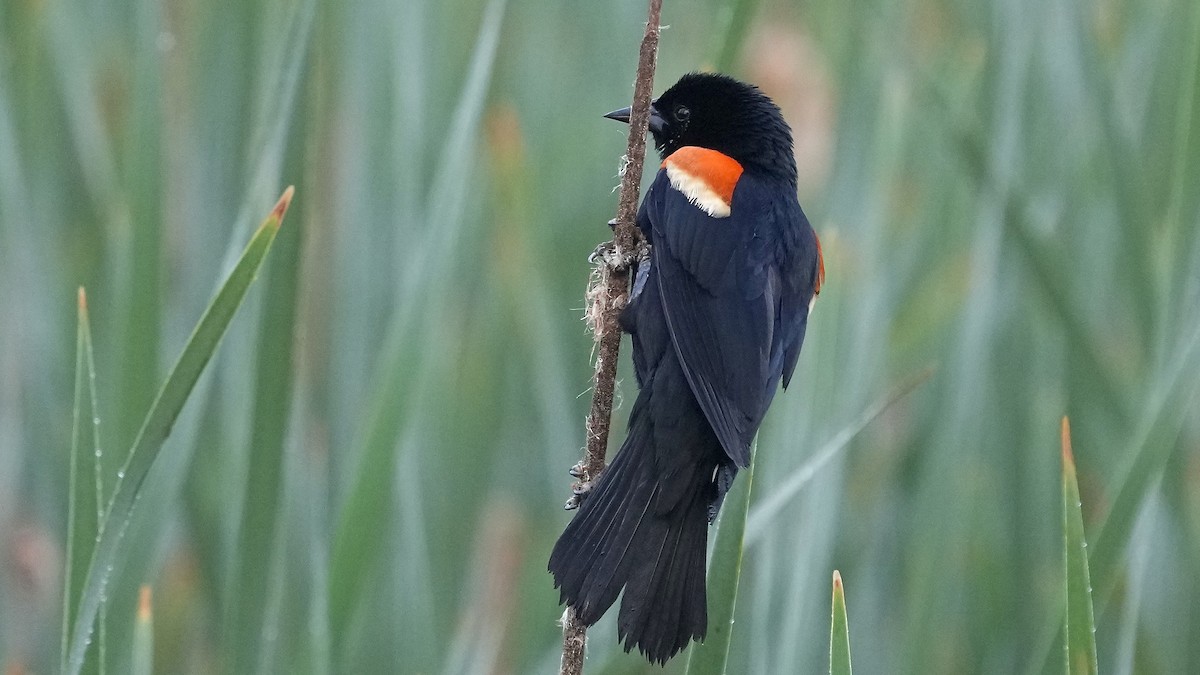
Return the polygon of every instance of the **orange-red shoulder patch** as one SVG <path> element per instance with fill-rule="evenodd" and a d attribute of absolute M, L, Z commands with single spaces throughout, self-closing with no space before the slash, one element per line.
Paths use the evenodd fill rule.
<path fill-rule="evenodd" d="M 672 187 L 685 194 L 690 202 L 710 215 L 717 218 L 728 217 L 736 184 L 743 172 L 743 167 L 734 159 L 718 151 L 694 146 L 685 146 L 674 152 L 663 161 L 662 166 L 666 170 Z"/>

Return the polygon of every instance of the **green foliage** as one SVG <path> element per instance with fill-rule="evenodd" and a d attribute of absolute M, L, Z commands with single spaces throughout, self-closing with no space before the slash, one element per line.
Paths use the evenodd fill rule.
<path fill-rule="evenodd" d="M 71 624 L 67 641 L 65 672 L 79 673 L 93 633 L 93 624 L 105 599 L 106 588 L 122 546 L 122 540 L 143 484 L 179 413 L 245 297 L 275 238 L 292 196 L 292 189 L 288 188 L 273 211 L 264 221 L 196 326 L 153 402 L 122 467 L 118 472 L 112 494 L 99 521 L 95 543 L 87 562 L 85 576 L 74 596 L 78 601 L 77 611 Z M 81 296 L 81 321 L 86 336 L 86 307 Z"/>
<path fill-rule="evenodd" d="M 93 639 L 84 670 L 131 671 L 139 586 L 155 587 L 153 666 L 160 672 L 553 672 L 558 664 L 557 598 L 543 567 L 568 515 L 560 510 L 583 439 L 591 344 L 579 321 L 589 253 L 607 234 L 625 129 L 599 116 L 628 102 L 645 7 L 640 3 L 552 3 L 535 0 L 183 3 L 119 0 L 101 3 L 0 2 L 0 558 L 0 666 L 51 673 L 62 661 L 59 627 L 68 626 L 68 659 L 78 667 L 79 621 L 106 614 L 103 660 Z M 1200 333 L 1200 2 L 1103 2 L 666 0 L 657 91 L 684 72 L 713 64 L 764 86 L 796 129 L 801 199 L 822 240 L 828 274 L 790 390 L 779 393 L 759 435 L 726 672 L 811 672 L 824 668 L 829 568 L 854 580 L 855 662 L 862 673 L 1060 672 L 1062 616 L 1059 464 L 1048 439 L 1065 410 L 1087 455 L 1077 475 L 1089 545 L 1098 659 L 1118 672 L 1189 673 L 1200 660 L 1200 517 L 1198 481 Z M 258 217 L 282 184 L 297 184 L 302 200 L 166 441 L 117 477 L 157 391 L 198 317 L 237 261 Z M 105 594 L 87 573 L 96 487 L 123 510 L 145 472 L 123 539 L 107 526 L 96 554 L 114 566 Z M 655 672 L 617 646 L 613 616 L 590 630 L 588 671 Z M 88 287 L 96 392 L 75 364 L 73 293 Z M 880 410 L 897 383 L 934 362 L 938 370 L 921 388 Z M 620 441 L 634 384 L 623 361 L 613 442 Z"/>

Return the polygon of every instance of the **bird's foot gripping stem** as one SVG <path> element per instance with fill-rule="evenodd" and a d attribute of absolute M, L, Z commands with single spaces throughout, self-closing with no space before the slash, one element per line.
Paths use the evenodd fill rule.
<path fill-rule="evenodd" d="M 585 475 L 586 469 L 584 460 L 581 460 L 571 468 L 568 473 L 574 478 L 579 479 Z"/>
<path fill-rule="evenodd" d="M 614 241 L 607 241 L 598 245 L 588 257 L 588 262 L 594 265 L 600 264 L 614 271 L 624 271 L 629 269 L 642 257 L 641 246 L 634 246 L 631 250 L 618 247 Z M 609 221 L 610 226 L 614 225 L 616 221 Z"/>
<path fill-rule="evenodd" d="M 569 470 L 569 474 L 576 479 L 572 486 L 572 495 L 564 505 L 564 510 L 573 510 L 578 508 L 590 492 L 595 482 L 596 477 L 589 478 L 584 460 L 582 460 Z"/>
<path fill-rule="evenodd" d="M 606 241 L 599 244 L 588 256 L 588 262 L 593 265 L 604 264 L 611 266 L 614 262 L 615 248 L 615 243 L 612 241 Z"/>
<path fill-rule="evenodd" d="M 587 481 L 585 482 L 578 482 L 573 485 L 572 490 L 572 495 L 564 505 L 564 510 L 574 510 L 580 507 L 583 501 L 590 492 L 593 486 L 593 481 Z"/>

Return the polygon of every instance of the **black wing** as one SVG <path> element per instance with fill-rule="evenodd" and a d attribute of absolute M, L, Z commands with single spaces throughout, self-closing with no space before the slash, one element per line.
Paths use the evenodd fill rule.
<path fill-rule="evenodd" d="M 791 348 L 798 329 L 796 318 L 789 315 L 781 324 L 781 300 L 789 283 L 782 277 L 778 257 L 788 224 L 778 222 L 780 196 L 745 174 L 739 181 L 729 218 L 713 218 L 689 202 L 684 194 L 672 188 L 664 172 L 660 172 L 645 201 L 639 219 L 651 236 L 659 292 L 671 337 L 691 389 L 729 457 L 740 466 L 748 465 L 750 444 L 773 396 L 787 356 L 793 362 L 799 345 Z M 784 308 L 791 315 L 796 304 L 804 318 L 808 307 L 789 300 Z"/>

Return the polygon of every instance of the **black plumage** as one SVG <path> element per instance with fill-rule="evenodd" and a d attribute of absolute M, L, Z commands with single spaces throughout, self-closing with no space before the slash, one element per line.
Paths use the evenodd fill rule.
<path fill-rule="evenodd" d="M 810 304 L 818 290 L 822 273 L 818 241 L 796 198 L 796 173 L 790 130 L 776 106 L 756 88 L 721 75 L 690 73 L 654 102 L 650 128 L 665 164 L 643 199 L 637 223 L 653 248 L 647 268 L 637 270 L 636 290 L 620 321 L 631 337 L 639 392 L 631 412 L 626 440 L 554 547 L 549 566 L 562 597 L 588 626 L 600 618 L 624 589 L 617 627 L 626 650 L 636 646 L 653 662 L 664 663 L 694 639 L 703 639 L 707 629 L 705 566 L 708 527 L 740 468 L 749 465 L 750 445 L 781 381 L 788 386 L 803 341 Z M 720 196 L 727 175 L 704 164 L 714 156 L 723 171 L 735 160 L 740 167 L 724 217 L 705 207 Z M 685 170 L 672 164 L 672 155 L 692 158 Z M 627 120 L 626 110 L 609 116 Z M 699 147 L 724 154 L 696 152 Z"/>

